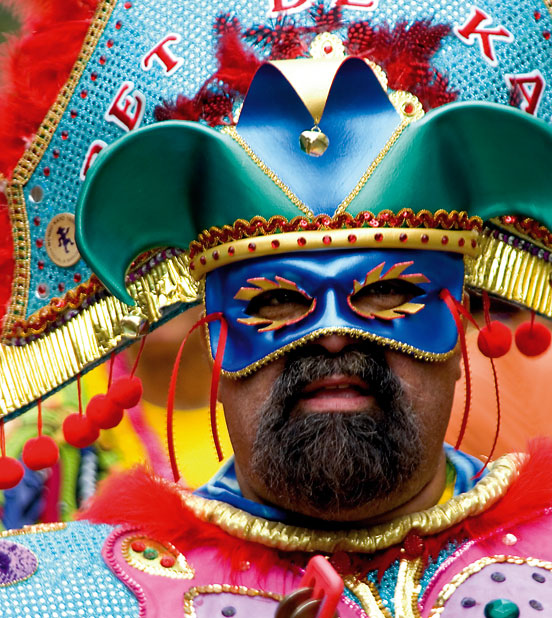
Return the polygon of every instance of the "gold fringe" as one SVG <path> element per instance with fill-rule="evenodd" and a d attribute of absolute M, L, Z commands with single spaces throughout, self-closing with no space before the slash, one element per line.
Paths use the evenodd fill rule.
<path fill-rule="evenodd" d="M 165 308 L 181 303 L 196 302 L 200 297 L 200 288 L 189 276 L 187 256 L 183 253 L 157 264 L 149 272 L 128 286 L 128 291 L 138 304 L 133 308 L 110 296 L 95 302 L 66 323 L 36 340 L 22 346 L 12 346 L 0 345 L 0 418 L 34 401 L 60 386 L 111 352 L 123 342 L 140 336 L 150 324 L 157 322 L 162 316 Z"/>
<path fill-rule="evenodd" d="M 421 535 L 435 534 L 453 526 L 470 516 L 474 516 L 488 509 L 505 494 L 511 482 L 517 478 L 522 460 L 521 456 L 505 455 L 493 463 L 487 476 L 478 482 L 472 490 L 454 497 L 447 502 L 422 511 L 400 517 L 388 523 L 376 525 L 367 529 L 352 529 L 337 531 L 317 531 L 267 520 L 253 515 L 220 501 L 205 499 L 187 492 L 182 492 L 182 501 L 200 519 L 214 524 L 232 536 L 287 551 L 299 551 L 332 553 L 337 550 L 370 553 L 382 550 L 402 542 L 408 533 L 414 529 Z"/>
<path fill-rule="evenodd" d="M 508 301 L 512 301 L 547 317 L 552 317 L 552 264 L 539 257 L 496 238 L 488 233 L 480 236 L 479 241 L 481 252 L 478 258 L 465 258 L 466 270 L 465 282 L 468 287 L 485 290 Z"/>
<path fill-rule="evenodd" d="M 10 332 L 15 322 L 25 316 L 29 289 L 29 270 L 31 250 L 31 243 L 23 189 L 36 169 L 54 134 L 91 56 L 101 36 L 115 6 L 117 0 L 102 0 L 97 7 L 95 15 L 86 35 L 81 51 L 67 81 L 60 91 L 56 100 L 46 115 L 29 146 L 19 161 L 6 188 L 10 217 L 13 233 L 15 265 L 12 287 L 12 300 L 5 319 L 2 336 Z"/>

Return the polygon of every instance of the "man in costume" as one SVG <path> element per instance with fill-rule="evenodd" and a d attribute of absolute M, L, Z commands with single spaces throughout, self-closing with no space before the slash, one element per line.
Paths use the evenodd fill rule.
<path fill-rule="evenodd" d="M 278 604 L 298 587 L 312 555 L 326 557 L 346 586 L 335 607 L 339 616 L 484 616 L 488 618 L 545 615 L 552 605 L 551 580 L 549 444 L 537 443 L 529 454 L 503 457 L 485 467 L 442 443 L 465 348 L 464 322 L 470 319 L 464 286 L 494 293 L 550 316 L 550 200 L 552 180 L 546 166 L 552 149 L 552 130 L 534 115 L 548 97 L 540 70 L 514 67 L 517 52 L 506 53 L 517 37 L 542 35 L 551 19 L 545 7 L 443 7 L 429 15 L 415 4 L 389 9 L 375 2 L 316 3 L 306 14 L 301 3 L 271 2 L 272 14 L 292 13 L 273 27 L 243 26 L 232 13 L 216 18 L 219 68 L 196 91 L 158 106 L 156 116 L 169 121 L 136 130 L 148 98 L 127 79 L 104 115 L 107 122 L 126 124 L 129 133 L 109 146 L 93 135 L 80 170 L 84 178 L 75 218 L 79 253 L 109 293 L 92 280 L 93 296 L 61 325 L 42 313 L 44 339 L 27 337 L 22 352 L 2 353 L 22 383 L 8 413 L 20 412 L 33 397 L 32 367 L 21 370 L 21 360 L 60 344 L 52 333 L 63 332 L 80 346 L 68 373 L 73 376 L 150 323 L 160 322 L 182 302 L 204 302 L 204 329 L 213 365 L 212 411 L 219 391 L 236 457 L 199 491 L 190 494 L 178 484 L 178 460 L 171 443 L 171 399 L 178 372 L 177 361 L 168 398 L 169 446 L 174 479 L 166 480 L 139 469 L 110 481 L 77 522 L 11 532 L 2 539 L 0 604 L 6 616 L 170 616 L 205 614 L 309 615 L 297 596 Z M 132 33 L 157 15 L 147 1 L 101 4 L 85 61 L 108 67 L 117 32 Z M 24 185 L 10 184 L 8 198 L 32 198 L 33 173 L 51 177 L 45 166 L 72 117 L 79 118 L 101 72 L 87 66 L 73 81 L 74 92 Z M 184 66 L 173 48 L 183 37 L 171 33 L 136 47 L 144 72 L 160 64 L 168 75 Z M 95 419 L 106 425 L 131 386 L 108 391 L 107 404 L 68 423 L 65 436 L 79 445 L 89 440 Z M 510 337 L 489 319 L 480 337 L 480 348 L 491 360 L 507 352 Z M 531 323 L 516 332 L 516 344 L 529 355 L 544 350 L 549 334 Z M 508 78 L 492 81 L 502 105 L 482 102 L 486 74 L 501 61 L 509 66 Z M 472 83 L 469 70 L 452 72 L 463 49 L 486 67 Z M 7 319 L 22 340 L 33 326 L 11 311 Z M 239 41 L 242 35 L 265 45 L 265 64 Z M 437 65 L 457 76 L 453 89 Z M 335 608 L 322 604 L 318 616 L 332 615 Z M 45 376 L 42 392 L 58 387 Z M 61 348 L 58 375 L 68 353 Z M 369 20 L 357 17 L 365 9 L 373 11 Z M 252 20 L 240 4 L 239 18 Z M 3 483 L 11 462 L 3 460 Z M 331 581 L 321 595 L 331 597 Z M 204 125 L 226 125 L 220 132 Z"/>

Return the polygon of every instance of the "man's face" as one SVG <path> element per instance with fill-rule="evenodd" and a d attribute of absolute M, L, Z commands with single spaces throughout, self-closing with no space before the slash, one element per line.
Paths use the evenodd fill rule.
<path fill-rule="evenodd" d="M 377 519 L 379 515 L 395 510 L 418 495 L 433 479 L 442 457 L 442 443 L 451 408 L 455 382 L 460 376 L 458 354 L 440 362 L 424 362 L 370 343 L 339 335 L 330 335 L 316 340 L 263 367 L 250 377 L 237 380 L 222 378 L 220 393 L 235 454 L 238 479 L 245 498 L 270 503 L 306 516 L 331 521 L 359 521 Z"/>

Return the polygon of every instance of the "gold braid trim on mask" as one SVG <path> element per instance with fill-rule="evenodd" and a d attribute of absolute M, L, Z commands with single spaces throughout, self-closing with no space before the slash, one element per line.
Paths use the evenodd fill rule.
<path fill-rule="evenodd" d="M 519 455 L 505 455 L 491 464 L 489 473 L 471 490 L 461 494 L 440 505 L 434 506 L 426 510 L 405 515 L 387 523 L 375 525 L 369 528 L 342 530 L 312 530 L 256 517 L 240 509 L 219 501 L 202 498 L 187 492 L 182 492 L 182 499 L 185 505 L 201 520 L 214 524 L 232 536 L 282 550 L 331 553 L 337 550 L 371 553 L 385 549 L 401 542 L 411 530 L 415 529 L 418 534 L 425 536 L 438 533 L 486 510 L 505 494 L 512 481 L 516 479 L 524 459 Z"/>

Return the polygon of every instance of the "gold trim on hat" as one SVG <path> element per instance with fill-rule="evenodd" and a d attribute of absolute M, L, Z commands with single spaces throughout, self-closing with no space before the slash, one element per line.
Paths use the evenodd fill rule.
<path fill-rule="evenodd" d="M 279 255 L 290 252 L 349 248 L 354 250 L 363 249 L 420 249 L 452 252 L 475 257 L 480 252 L 477 243 L 478 234 L 476 230 L 467 231 L 418 228 L 373 228 L 369 227 L 328 230 L 312 230 L 280 233 L 241 239 L 222 244 L 213 249 L 206 250 L 195 254 L 190 264 L 192 278 L 198 280 L 216 268 L 243 260 L 271 255 Z"/>
<path fill-rule="evenodd" d="M 312 530 L 254 516 L 240 509 L 220 501 L 208 499 L 183 491 L 181 495 L 184 503 L 199 519 L 216 525 L 230 535 L 246 541 L 251 541 L 282 550 L 332 553 L 337 550 L 372 554 L 402 542 L 409 532 L 414 530 L 421 536 L 436 534 L 452 527 L 470 517 L 478 515 L 492 506 L 504 495 L 513 481 L 518 477 L 521 466 L 525 460 L 523 455 L 504 455 L 490 465 L 488 474 L 469 491 L 458 495 L 443 503 L 422 511 L 402 516 L 390 522 L 362 529 L 330 530 Z"/>
<path fill-rule="evenodd" d="M 13 235 L 15 264 L 12 286 L 12 299 L 7 312 L 2 331 L 2 337 L 5 337 L 11 330 L 15 321 L 25 318 L 29 291 L 30 275 L 31 242 L 23 189 L 35 171 L 54 134 L 89 60 L 92 55 L 116 4 L 116 0 L 100 0 L 92 22 L 88 30 L 81 50 L 68 78 L 35 134 L 31 143 L 22 156 L 13 172 L 11 180 L 7 183 L 6 192 Z"/>
<path fill-rule="evenodd" d="M 199 301 L 202 289 L 189 275 L 187 255 L 182 253 L 155 265 L 147 274 L 141 276 L 126 288 L 138 304 L 134 307 L 129 306 L 109 295 L 93 302 L 64 324 L 30 342 L 20 346 L 0 345 L 0 418 L 31 403 L 62 385 L 81 372 L 90 368 L 93 364 L 109 354 L 125 341 L 129 342 L 143 334 L 149 325 L 158 321 L 163 317 L 166 308 L 180 304 Z"/>
<path fill-rule="evenodd" d="M 494 237 L 491 230 L 487 229 L 480 237 L 479 242 L 481 252 L 479 257 L 465 259 L 466 269 L 465 282 L 468 287 L 487 291 L 508 301 L 513 302 L 532 310 L 547 317 L 552 317 L 552 264 L 538 255 L 534 255 L 529 251 L 514 246 L 503 240 Z M 542 249 L 542 253 L 550 251 Z"/>

